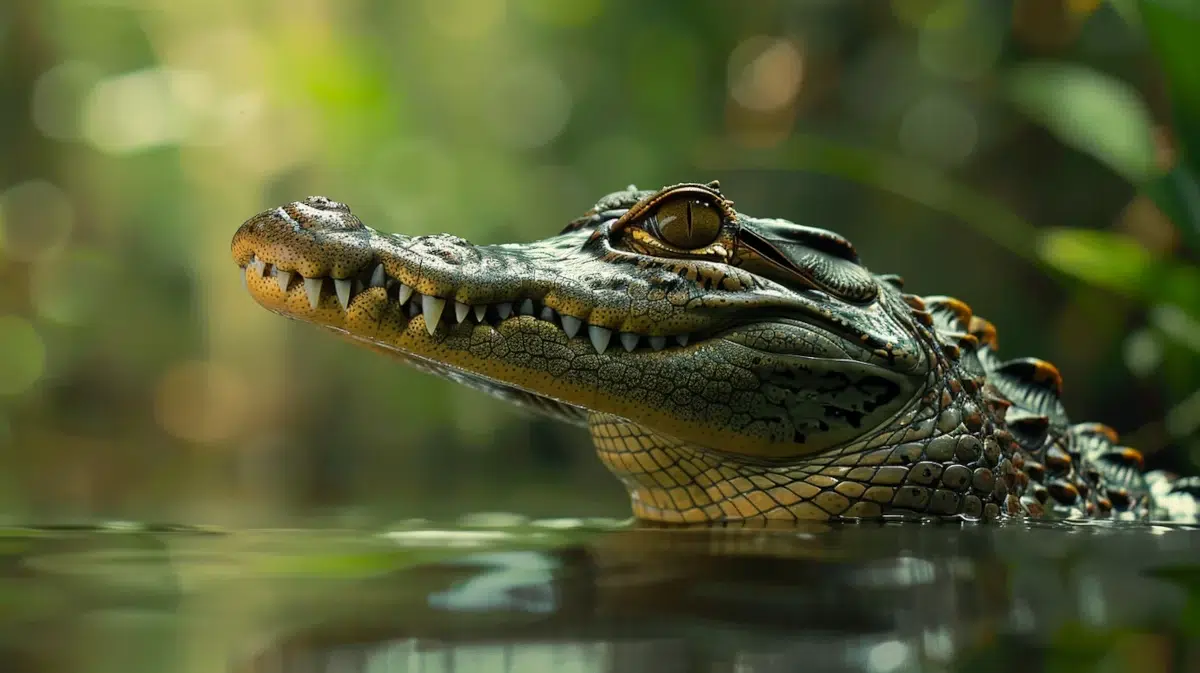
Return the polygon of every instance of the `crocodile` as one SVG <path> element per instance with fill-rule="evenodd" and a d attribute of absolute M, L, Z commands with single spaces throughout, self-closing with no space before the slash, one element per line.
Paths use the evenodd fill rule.
<path fill-rule="evenodd" d="M 1103 423 L 1070 423 L 1062 399 L 1062 376 L 1051 363 L 1036 358 L 1000 359 L 995 327 L 955 297 L 907 294 L 901 277 L 869 272 L 851 242 L 831 230 L 738 212 L 716 181 L 640 190 L 633 186 L 607 195 L 555 236 L 524 244 L 474 245 L 452 234 L 417 236 L 381 232 L 364 225 L 345 204 L 316 196 L 258 213 L 242 224 L 232 240 L 232 255 L 257 303 L 284 316 L 315 324 L 417 367 L 588 429 L 599 458 L 626 487 L 636 519 L 660 524 L 739 525 L 898 518 L 998 521 L 1017 518 L 1196 522 L 1200 479 L 1144 469 L 1143 456 Z"/>

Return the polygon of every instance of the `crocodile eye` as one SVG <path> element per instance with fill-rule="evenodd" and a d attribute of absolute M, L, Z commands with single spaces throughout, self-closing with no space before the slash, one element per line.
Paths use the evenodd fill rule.
<path fill-rule="evenodd" d="M 704 247 L 714 242 L 720 234 L 722 222 L 721 212 L 705 201 L 694 199 L 675 199 L 662 204 L 658 209 L 655 216 L 657 234 L 663 241 L 679 249 L 692 250 Z"/>

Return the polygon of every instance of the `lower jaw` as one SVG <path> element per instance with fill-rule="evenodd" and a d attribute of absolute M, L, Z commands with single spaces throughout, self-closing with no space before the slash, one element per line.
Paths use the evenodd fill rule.
<path fill-rule="evenodd" d="M 245 272 L 249 293 L 263 307 L 285 317 L 322 327 L 358 344 L 396 358 L 415 368 L 511 399 L 508 393 L 517 393 L 580 409 L 602 409 L 616 413 L 636 414 L 638 408 L 612 408 L 600 390 L 596 376 L 582 377 L 579 372 L 597 371 L 607 363 L 634 364 L 639 358 L 652 358 L 704 347 L 704 343 L 675 344 L 660 352 L 650 347 L 646 336 L 640 339 L 639 347 L 628 353 L 615 332 L 603 354 L 599 354 L 583 328 L 572 338 L 550 322 L 528 315 L 515 315 L 494 324 L 476 322 L 471 316 L 458 323 L 452 309 L 444 313 L 431 335 L 422 312 L 411 315 L 394 301 L 388 301 L 382 288 L 368 288 L 353 297 L 344 308 L 336 297 L 326 291 L 314 307 L 302 286 L 293 281 L 286 293 L 280 289 L 274 276 L 257 274 Z M 571 368 L 567 364 L 586 358 L 595 360 L 587 366 Z"/>
<path fill-rule="evenodd" d="M 570 408 L 615 414 L 703 447 L 730 446 L 749 455 L 776 456 L 780 450 L 779 440 L 765 434 L 749 436 L 725 428 L 707 414 L 667 412 L 667 404 L 654 402 L 652 391 L 663 388 L 661 382 L 691 379 L 695 362 L 730 360 L 730 350 L 749 348 L 724 338 L 697 339 L 659 351 L 648 347 L 643 336 L 638 348 L 628 352 L 615 337 L 602 354 L 582 332 L 571 338 L 553 323 L 527 315 L 510 317 L 494 325 L 444 315 L 430 334 L 422 312 L 411 315 L 394 301 L 388 301 L 383 288 L 366 288 L 344 306 L 331 294 L 323 294 L 314 308 L 304 289 L 293 283 L 288 291 L 282 291 L 274 277 L 245 273 L 250 293 L 259 304 L 286 317 L 321 326 L 377 351 L 388 353 L 419 369 L 519 402 L 510 392 Z M 640 371 L 653 371 L 654 381 L 639 387 L 635 378 Z M 580 420 L 573 411 L 567 420 Z"/>

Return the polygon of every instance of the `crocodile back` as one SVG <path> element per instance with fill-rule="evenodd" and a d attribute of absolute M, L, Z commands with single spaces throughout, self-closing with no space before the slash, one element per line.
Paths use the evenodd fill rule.
<path fill-rule="evenodd" d="M 1010 403 L 1003 422 L 1018 448 L 1012 460 L 1025 487 L 1021 500 L 1022 508 L 1034 516 L 1054 518 L 1097 518 L 1121 520 L 1159 520 L 1195 522 L 1200 511 L 1200 478 L 1181 478 L 1163 471 L 1145 472 L 1143 456 L 1138 450 L 1122 445 L 1115 430 L 1098 422 L 1071 423 L 1061 399 L 1063 378 L 1051 363 L 1036 358 L 1000 359 L 997 332 L 990 322 L 974 314 L 964 302 L 950 297 L 934 296 L 922 298 L 940 335 L 961 348 L 965 366 L 983 373 L 988 395 Z"/>

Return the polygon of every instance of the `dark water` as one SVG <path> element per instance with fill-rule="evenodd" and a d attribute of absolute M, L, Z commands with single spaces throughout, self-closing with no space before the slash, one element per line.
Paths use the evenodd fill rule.
<path fill-rule="evenodd" d="M 797 531 L 690 531 L 634 529 L 613 524 L 529 523 L 479 517 L 473 525 L 456 527 L 401 526 L 386 533 L 311 531 L 215 532 L 116 527 L 110 530 L 0 529 L 0 672 L 146 671 L 329 672 L 570 671 L 653 672 L 863 671 L 875 673 L 922 671 L 1200 671 L 1200 532 L 1161 526 L 1052 526 L 848 525 Z"/>

